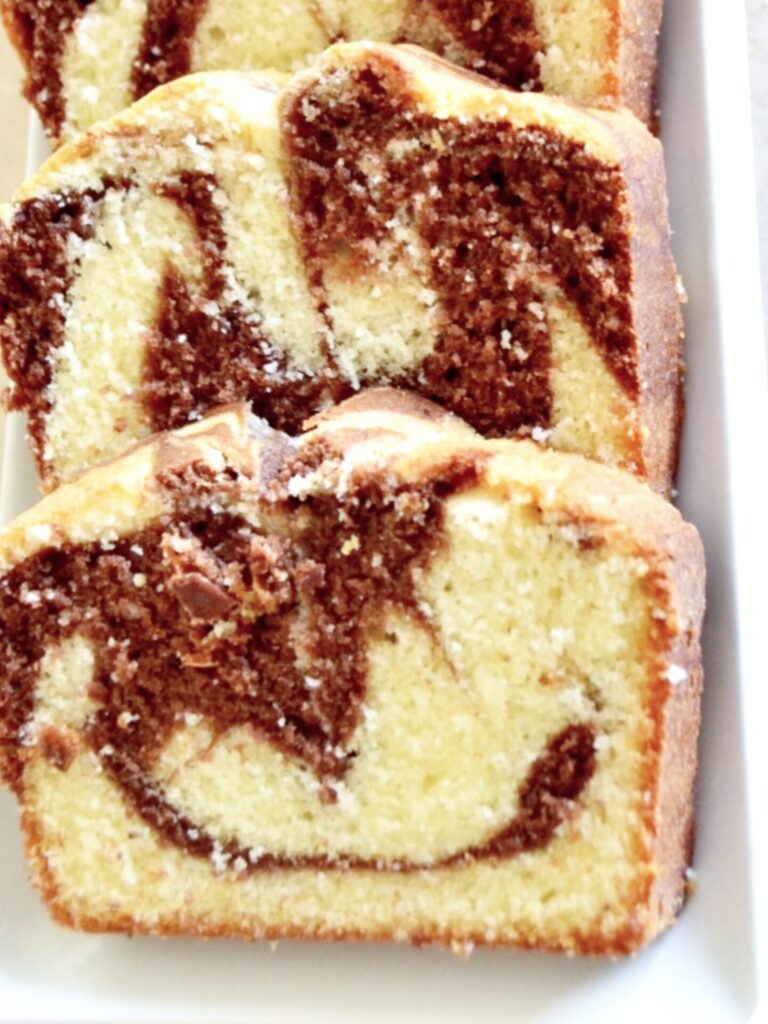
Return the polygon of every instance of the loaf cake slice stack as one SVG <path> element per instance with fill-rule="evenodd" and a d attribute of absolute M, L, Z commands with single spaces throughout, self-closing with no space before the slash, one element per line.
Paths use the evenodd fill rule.
<path fill-rule="evenodd" d="M 674 469 L 681 403 L 679 297 L 670 246 L 661 146 L 631 114 L 582 110 L 554 97 L 498 89 L 419 50 L 361 43 L 338 45 L 280 90 L 257 75 L 212 72 L 174 82 L 57 152 L 19 192 L 0 229 L 0 344 L 15 390 L 15 406 L 29 413 L 31 441 L 44 486 L 50 487 L 156 430 L 180 427 L 222 402 L 245 400 L 275 427 L 294 433 L 306 417 L 364 387 L 386 384 L 413 389 L 458 414 L 488 437 L 526 435 L 632 471 L 662 492 L 669 489 Z"/>
<path fill-rule="evenodd" d="M 310 61 L 329 44 L 342 38 L 418 43 L 460 64 L 512 87 L 560 93 L 588 105 L 626 106 L 648 123 L 653 117 L 653 86 L 662 0 L 427 0 L 254 0 L 244 5 L 241 0 L 133 0 L 129 4 L 108 0 L 0 0 L 0 10 L 28 74 L 25 89 L 53 139 L 69 139 L 99 120 L 115 114 L 156 86 L 192 71 L 273 68 L 289 72 Z"/>
<path fill-rule="evenodd" d="M 675 509 L 629 475 L 522 441 L 486 441 L 458 420 L 410 395 L 371 391 L 320 417 L 297 441 L 274 431 L 239 406 L 152 441 L 58 489 L 0 534 L 0 763 L 20 802 L 32 872 L 57 920 L 87 930 L 257 937 L 391 938 L 464 945 L 478 942 L 608 954 L 634 952 L 671 922 L 680 905 L 689 853 L 699 691 L 703 568 L 699 537 Z"/>

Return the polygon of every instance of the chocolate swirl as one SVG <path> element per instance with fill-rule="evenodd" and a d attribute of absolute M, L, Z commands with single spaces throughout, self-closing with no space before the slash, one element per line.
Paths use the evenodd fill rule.
<path fill-rule="evenodd" d="M 195 33 L 209 4 L 209 0 L 149 0 L 138 53 L 132 68 L 132 86 L 134 98 L 138 99 L 157 87 L 189 73 L 192 66 L 192 47 Z"/>
<path fill-rule="evenodd" d="M 185 714 L 201 715 L 217 737 L 244 724 L 265 741 L 315 772 L 327 801 L 335 799 L 334 783 L 348 776 L 355 761 L 354 736 L 366 698 L 367 635 L 388 608 L 396 607 L 428 629 L 414 589 L 414 569 L 426 567 L 443 542 L 442 521 L 445 498 L 477 483 L 484 461 L 470 454 L 447 459 L 417 485 L 401 484 L 382 474 L 356 472 L 347 482 L 342 498 L 330 490 L 294 498 L 291 482 L 318 471 L 333 477 L 333 462 L 323 444 L 308 445 L 293 455 L 285 443 L 273 445 L 270 482 L 246 480 L 233 473 L 215 478 L 201 466 L 165 472 L 160 482 L 173 497 L 174 511 L 158 522 L 106 546 L 94 543 L 45 548 L 8 572 L 0 583 L 0 660 L 4 667 L 0 703 L 0 762 L 11 785 L 22 788 L 25 760 L 35 748 L 24 744 L 35 709 L 35 689 L 44 652 L 71 636 L 83 636 L 95 652 L 95 670 L 88 694 L 94 706 L 81 735 L 135 810 L 163 837 L 194 855 L 215 857 L 250 870 L 283 867 L 374 867 L 373 863 L 353 857 L 289 857 L 274 850 L 255 856 L 233 838 L 224 844 L 176 809 L 152 776 L 153 765 Z M 594 733 L 588 724 L 573 724 L 553 737 L 530 770 L 520 790 L 519 813 L 505 828 L 440 862 L 446 865 L 543 847 L 572 809 L 595 770 Z M 64 772 L 77 752 L 71 738 L 50 725 L 39 736 L 40 753 Z M 279 533 L 264 533 L 227 507 L 248 493 L 284 525 Z M 384 867 L 405 871 L 424 865 L 396 862 Z"/>

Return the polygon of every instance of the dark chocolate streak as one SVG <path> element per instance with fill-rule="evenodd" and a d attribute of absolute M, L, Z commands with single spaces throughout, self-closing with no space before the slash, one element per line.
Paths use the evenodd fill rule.
<path fill-rule="evenodd" d="M 352 279 L 374 264 L 403 211 L 422 241 L 432 286 L 440 298 L 442 321 L 437 346 L 418 369 L 391 382 L 396 386 L 414 389 L 457 413 L 486 436 L 509 436 L 524 426 L 549 425 L 551 410 L 549 330 L 541 303 L 543 283 L 557 284 L 575 305 L 605 363 L 622 386 L 634 396 L 638 387 L 633 351 L 630 242 L 623 218 L 623 186 L 619 167 L 606 166 L 586 152 L 583 144 L 541 127 L 522 129 L 474 118 L 467 124 L 415 111 L 403 71 L 371 55 L 369 67 L 350 71 L 338 93 L 313 95 L 311 83 L 303 94 L 289 96 L 282 115 L 296 228 L 319 304 L 324 302 L 324 275 L 329 264 Z M 399 156 L 386 149 L 392 142 L 423 140 Z"/>
<path fill-rule="evenodd" d="M 282 354 L 271 348 L 259 317 L 236 302 L 227 304 L 223 296 L 226 283 L 226 236 L 220 208 L 213 202 L 217 181 L 213 176 L 186 171 L 158 188 L 159 193 L 175 201 L 187 215 L 197 234 L 203 265 L 203 288 L 193 293 L 184 277 L 172 265 L 167 268 L 161 287 L 161 299 L 158 317 L 147 343 L 143 374 L 145 383 L 142 396 L 154 430 L 172 429 L 204 414 L 214 405 L 247 400 L 256 414 L 268 420 L 275 428 L 296 434 L 307 416 L 350 395 L 353 390 L 330 371 L 309 377 L 297 374 L 288 375 Z"/>
<path fill-rule="evenodd" d="M 51 408 L 52 354 L 65 340 L 64 302 L 69 291 L 75 270 L 67 249 L 72 238 L 89 239 L 93 233 L 96 207 L 110 183 L 105 183 L 104 190 L 70 194 L 59 194 L 28 200 L 16 208 L 10 226 L 0 225 L 0 344 L 4 363 L 14 387 L 11 408 L 27 411 L 29 416 L 29 434 L 36 452 L 42 451 L 45 435 L 45 418 Z"/>
<path fill-rule="evenodd" d="M 458 58 L 469 67 L 507 86 L 517 89 L 524 87 L 537 90 L 541 88 L 538 56 L 545 47 L 537 30 L 532 0 L 420 0 L 407 20 L 404 35 L 399 41 L 420 43 L 441 53 L 446 53 L 435 38 L 430 23 L 433 18 L 446 25 L 464 52 L 445 54 L 452 59 Z"/>
<path fill-rule="evenodd" d="M 194 35 L 210 0 L 149 0 L 138 53 L 133 65 L 131 81 L 134 97 L 138 99 L 155 88 L 188 73 L 191 68 L 192 46 Z"/>
<path fill-rule="evenodd" d="M 5 6 L 5 12 L 10 21 L 13 34 L 25 57 L 26 72 L 24 95 L 36 107 L 47 130 L 55 135 L 59 133 L 66 118 L 62 93 L 61 66 L 68 37 L 92 0 L 13 0 Z"/>
<path fill-rule="evenodd" d="M 89 694 L 98 706 L 84 727 L 84 738 L 137 812 L 166 839 L 196 855 L 241 860 L 250 869 L 281 867 L 375 867 L 375 863 L 351 858 L 294 858 L 272 853 L 256 856 L 232 842 L 222 844 L 177 811 L 151 777 L 152 764 L 185 713 L 201 714 L 217 736 L 236 726 L 250 726 L 259 736 L 317 773 L 327 800 L 334 800 L 334 785 L 348 773 L 356 755 L 351 743 L 364 704 L 368 638 L 382 628 L 385 609 L 395 606 L 428 627 L 417 607 L 412 571 L 427 564 L 441 544 L 444 498 L 478 482 L 483 459 L 469 455 L 447 459 L 416 487 L 385 480 L 384 475 L 354 473 L 341 499 L 331 492 L 295 499 L 286 490 L 289 478 L 328 466 L 327 450 L 320 443 L 286 457 L 286 443 L 276 446 L 271 466 L 279 475 L 270 482 L 211 476 L 203 467 L 165 472 L 162 483 L 174 497 L 176 510 L 162 521 L 104 548 L 97 544 L 45 549 L 10 571 L 0 585 L 0 663 L 4 668 L 0 699 L 0 763 L 9 782 L 20 789 L 27 748 L 23 743 L 24 730 L 34 710 L 34 691 L 45 649 L 73 635 L 85 636 L 95 651 L 95 671 Z M 447 858 L 442 864 L 510 854 L 545 845 L 568 814 L 595 770 L 594 735 L 588 725 L 571 725 L 556 736 L 534 764 L 521 789 L 519 815 L 485 843 Z M 224 508 L 231 498 L 249 494 L 280 528 L 266 534 Z M 72 738 L 50 726 L 41 738 L 41 751 L 58 769 L 66 771 L 73 755 Z M 385 866 L 401 871 L 420 866 L 399 863 Z"/>

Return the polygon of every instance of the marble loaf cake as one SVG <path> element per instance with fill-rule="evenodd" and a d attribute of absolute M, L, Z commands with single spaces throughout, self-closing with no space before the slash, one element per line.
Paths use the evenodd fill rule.
<path fill-rule="evenodd" d="M 627 474 L 520 440 L 484 440 L 459 420 L 413 395 L 370 391 L 319 417 L 298 441 L 274 431 L 238 406 L 147 443 L 59 488 L 0 534 L 0 749 L 2 772 L 19 799 L 31 871 L 56 919 L 78 929 L 210 936 L 368 938 L 465 945 L 484 943 L 616 955 L 635 951 L 671 923 L 682 902 L 691 841 L 691 803 L 699 702 L 703 566 L 699 536 L 669 504 Z"/>
<path fill-rule="evenodd" d="M 652 121 L 657 38 L 663 0 L 460 0 L 271 0 L 87 0 L 0 0 L 0 10 L 27 72 L 25 88 L 52 139 L 65 139 L 116 113 L 153 88 L 191 71 L 276 69 L 290 72 L 309 61 L 330 43 L 344 38 L 418 43 L 458 63 L 516 88 L 558 92 L 585 104 L 630 107 L 642 120 Z"/>
<path fill-rule="evenodd" d="M 673 474 L 680 413 L 680 319 L 676 277 L 670 251 L 661 146 L 631 114 L 583 110 L 542 94 L 519 94 L 490 85 L 419 50 L 371 44 L 339 44 L 280 90 L 245 72 L 210 72 L 174 82 L 56 153 L 20 191 L 0 224 L 0 344 L 15 391 L 15 406 L 29 412 L 31 440 L 46 488 L 155 431 L 178 428 L 218 404 L 245 400 L 275 427 L 295 433 L 307 417 L 365 387 L 386 384 L 413 389 L 460 415 L 487 437 L 524 434 L 635 472 L 660 491 L 668 489 Z"/>

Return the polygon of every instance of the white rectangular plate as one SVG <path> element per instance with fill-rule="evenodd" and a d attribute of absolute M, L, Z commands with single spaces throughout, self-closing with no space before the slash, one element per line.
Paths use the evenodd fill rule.
<path fill-rule="evenodd" d="M 551 1021 L 588 1022 L 644 1019 L 729 1022 L 748 1020 L 757 1001 L 764 900 L 756 864 L 768 865 L 764 836 L 757 833 L 756 785 L 767 778 L 759 703 L 764 679 L 767 549 L 765 463 L 767 405 L 756 240 L 743 5 L 715 0 L 668 0 L 662 52 L 662 109 L 677 257 L 690 299 L 687 309 L 688 411 L 679 488 L 680 506 L 704 535 L 709 561 L 709 609 L 705 640 L 706 686 L 699 783 L 696 864 L 700 884 L 676 926 L 650 949 L 628 962 L 609 963 L 514 951 L 476 951 L 466 962 L 439 951 L 380 945 L 244 944 L 237 942 L 82 936 L 55 927 L 27 882 L 14 800 L 0 793 L 0 1020 L 18 1022 L 262 1022 L 274 1024 L 389 1022 Z M 9 417 L 3 465 L 0 521 L 5 521 L 36 499 L 34 476 L 18 418 Z M 37 166 L 46 150 L 38 130 L 32 136 L 30 167 Z"/>

